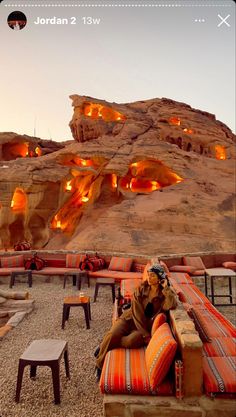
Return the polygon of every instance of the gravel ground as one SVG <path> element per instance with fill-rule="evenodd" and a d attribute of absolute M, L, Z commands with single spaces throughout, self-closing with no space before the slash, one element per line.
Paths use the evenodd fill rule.
<path fill-rule="evenodd" d="M 63 297 L 73 295 L 77 293 L 69 283 L 64 291 L 61 284 L 43 283 L 34 283 L 30 293 L 36 302 L 36 309 L 28 316 L 0 342 L 0 417 L 7 417 L 54 417 L 99 417 L 103 416 L 102 396 L 96 383 L 94 374 L 95 366 L 95 360 L 93 353 L 105 332 L 111 326 L 112 308 L 112 302 L 111 291 L 109 287 L 100 288 L 97 302 L 91 304 L 92 321 L 90 330 L 86 329 L 83 309 L 79 307 L 71 309 L 69 322 L 66 323 L 64 331 L 61 327 Z M 60 376 L 61 384 L 61 405 L 54 405 L 53 400 L 52 381 L 50 367 L 39 367 L 37 371 L 37 377 L 35 381 L 29 379 L 29 367 L 25 368 L 24 376 L 22 385 L 20 403 L 16 404 L 14 399 L 19 358 L 31 341 L 43 338 L 54 338 L 68 341 L 71 379 L 67 381 L 63 360 L 61 362 Z M 94 287 L 89 289 L 85 288 L 86 295 L 93 295 Z M 25 289 L 25 284 L 17 284 L 14 289 L 21 290 Z M 9 289 L 7 285 L 1 285 L 1 289 Z"/>
<path fill-rule="evenodd" d="M 91 324 L 91 329 L 86 330 L 83 308 L 71 308 L 70 319 L 66 324 L 65 330 L 61 330 L 62 307 L 64 297 L 78 293 L 69 283 L 64 291 L 60 283 L 34 283 L 30 293 L 36 302 L 36 309 L 28 316 L 0 342 L 0 417 L 92 417 L 103 417 L 102 396 L 95 381 L 94 372 L 95 362 L 93 354 L 103 335 L 110 328 L 112 313 L 112 303 L 110 287 L 104 287 L 99 290 L 99 296 L 96 303 L 91 304 L 92 319 Z M 18 363 L 19 358 L 31 341 L 42 338 L 56 338 L 68 341 L 71 379 L 66 379 L 63 359 L 61 365 L 61 405 L 54 405 L 53 400 L 51 373 L 50 369 L 46 367 L 39 367 L 37 371 L 37 377 L 35 381 L 29 379 L 29 367 L 25 368 L 22 386 L 20 403 L 16 404 L 14 400 Z M 235 324 L 235 307 L 219 307 L 219 309 L 229 320 Z M 219 281 L 220 291 L 228 292 L 223 280 Z M 86 295 L 93 296 L 94 286 L 89 289 L 85 288 Z M 198 277 L 194 283 L 204 292 L 201 281 Z M 25 290 L 25 284 L 17 283 L 14 289 Z M 2 289 L 7 290 L 9 285 L 1 285 Z"/>

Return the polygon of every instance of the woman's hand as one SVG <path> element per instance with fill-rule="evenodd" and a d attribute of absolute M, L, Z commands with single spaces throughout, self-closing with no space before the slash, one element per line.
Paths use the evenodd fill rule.
<path fill-rule="evenodd" d="M 170 285 L 168 278 L 164 278 L 160 280 L 160 284 L 163 289 L 169 287 Z"/>

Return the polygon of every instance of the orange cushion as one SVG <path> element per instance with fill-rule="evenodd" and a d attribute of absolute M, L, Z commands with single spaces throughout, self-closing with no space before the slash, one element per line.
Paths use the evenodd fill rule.
<path fill-rule="evenodd" d="M 18 255 L 16 256 L 12 256 L 1 258 L 1 266 L 2 268 L 6 268 L 23 267 L 24 265 L 24 256 L 22 255 Z"/>
<path fill-rule="evenodd" d="M 236 340 L 235 338 L 227 337 L 219 337 L 215 338 L 212 338 L 211 342 L 203 344 L 203 352 L 204 356 L 214 357 L 217 356 L 219 357 L 224 356 L 236 356 Z"/>
<path fill-rule="evenodd" d="M 108 270 L 118 271 L 129 272 L 131 269 L 133 259 L 129 258 L 113 257 L 112 258 L 108 267 Z"/>
<path fill-rule="evenodd" d="M 151 266 L 151 262 L 148 262 L 145 267 L 143 272 L 142 279 L 144 281 L 146 281 L 148 277 L 148 271 Z"/>
<path fill-rule="evenodd" d="M 227 356 L 229 357 L 203 357 L 203 376 L 204 386 L 207 394 L 212 394 L 236 393 L 236 380 L 235 376 L 236 362 L 236 357 Z"/>
<path fill-rule="evenodd" d="M 169 325 L 165 323 L 158 328 L 152 337 L 147 347 L 145 354 L 146 363 L 150 385 L 151 389 L 155 389 L 164 379 L 171 365 L 175 355 L 177 347 L 177 344 L 171 332 Z"/>
<path fill-rule="evenodd" d="M 178 284 L 194 284 L 193 280 L 190 277 L 187 273 L 175 272 L 171 272 L 169 278 L 171 282 L 171 283 L 175 281 Z"/>
<path fill-rule="evenodd" d="M 203 270 L 205 269 L 205 265 L 204 265 L 202 260 L 201 257 L 197 257 L 189 256 L 190 257 L 186 256 L 188 257 L 183 257 L 183 264 L 188 266 L 192 266 L 199 270 Z"/>
<path fill-rule="evenodd" d="M 181 289 L 184 295 L 185 300 L 183 300 L 183 301 L 193 305 L 200 304 L 210 304 L 210 302 L 208 298 L 194 285 L 179 284 L 179 286 Z"/>
<path fill-rule="evenodd" d="M 85 255 L 77 254 L 67 254 L 66 257 L 66 267 L 71 268 L 79 269 L 79 266 L 81 262 L 85 257 Z"/>
<path fill-rule="evenodd" d="M 226 262 L 225 261 L 222 265 L 226 268 L 231 269 L 235 271 L 236 271 L 236 262 L 230 261 Z"/>
<path fill-rule="evenodd" d="M 102 393 L 113 394 L 129 394 L 148 395 L 152 394 L 157 395 L 169 395 L 173 394 L 173 388 L 171 382 L 167 380 L 162 383 L 157 389 L 152 390 L 149 383 L 147 371 L 145 364 L 145 352 L 144 348 L 134 349 L 129 349 L 117 348 L 119 349 L 114 349 L 108 352 L 105 359 L 100 380 L 100 389 Z"/>
<path fill-rule="evenodd" d="M 155 332 L 161 325 L 167 321 L 166 316 L 164 313 L 159 313 L 155 318 L 153 322 L 151 332 L 151 336 L 153 336 Z"/>
<path fill-rule="evenodd" d="M 128 297 L 130 300 L 133 295 L 135 289 L 141 284 L 141 280 L 139 279 L 126 279 L 122 280 L 120 284 L 121 294 L 123 297 L 127 299 Z"/>
<path fill-rule="evenodd" d="M 180 265 L 176 265 L 171 267 L 168 269 L 172 272 L 180 272 L 193 273 L 196 269 L 196 268 L 192 266 Z"/>
<path fill-rule="evenodd" d="M 206 308 L 199 308 L 195 305 L 191 310 L 189 314 L 193 318 L 195 325 L 200 337 L 203 342 L 209 342 L 215 337 L 231 337 L 231 332 L 229 328 L 227 328 L 227 323 L 221 321 L 216 317 Z M 234 337 L 236 334 L 236 329 L 235 331 Z"/>
<path fill-rule="evenodd" d="M 227 329 L 227 331 L 232 337 L 236 338 L 236 329 L 234 325 L 228 320 L 227 320 L 225 316 L 220 313 L 211 303 L 205 305 L 207 310 L 220 322 L 223 327 Z"/>

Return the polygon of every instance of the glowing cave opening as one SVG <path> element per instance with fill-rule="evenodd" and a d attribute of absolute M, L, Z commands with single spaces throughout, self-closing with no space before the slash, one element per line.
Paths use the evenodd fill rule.
<path fill-rule="evenodd" d="M 11 209 L 14 211 L 23 211 L 26 209 L 27 203 L 27 198 L 25 193 L 22 189 L 18 188 L 17 187 L 14 193 L 11 202 Z"/>
<path fill-rule="evenodd" d="M 225 160 L 226 158 L 226 152 L 225 147 L 220 145 L 216 145 L 215 148 L 215 156 L 217 160 Z"/>
<path fill-rule="evenodd" d="M 101 119 L 106 122 L 124 121 L 126 118 L 124 115 L 117 111 L 109 107 L 101 105 L 102 104 L 89 103 L 85 103 L 81 110 L 81 112 L 84 116 L 89 117 L 92 119 Z"/>

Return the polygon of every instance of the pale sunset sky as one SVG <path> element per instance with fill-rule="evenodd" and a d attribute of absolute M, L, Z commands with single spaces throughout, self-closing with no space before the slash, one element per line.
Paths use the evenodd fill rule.
<path fill-rule="evenodd" d="M 0 6 L 0 132 L 12 131 L 22 134 L 33 135 L 35 127 L 37 137 L 59 141 L 73 139 L 68 124 L 71 119 L 73 112 L 69 95 L 74 94 L 91 96 L 113 102 L 123 103 L 154 98 L 166 97 L 189 104 L 194 107 L 214 114 L 235 132 L 235 4 L 233 0 L 211 1 L 133 1 L 64 1 L 4 0 Z M 14 31 L 7 26 L 7 16 L 14 10 L 22 11 L 27 16 L 27 25 L 22 31 Z M 68 19 L 68 25 L 41 25 L 33 23 L 39 19 L 55 17 Z M 90 17 L 101 20 L 99 24 L 84 24 L 83 17 Z M 69 23 L 76 20 L 75 25 Z"/>

